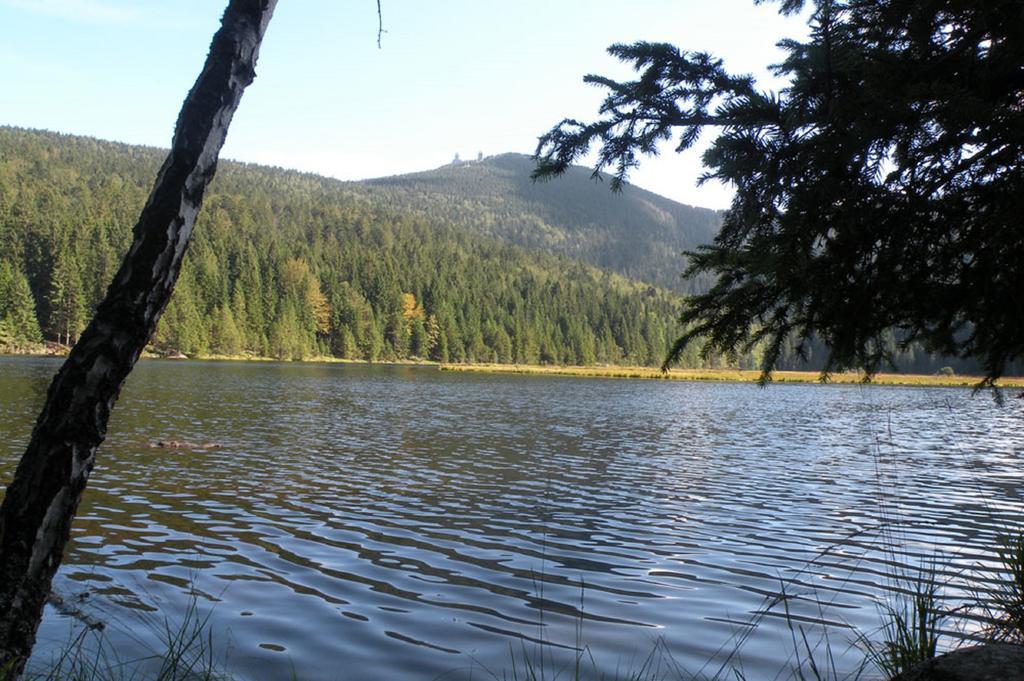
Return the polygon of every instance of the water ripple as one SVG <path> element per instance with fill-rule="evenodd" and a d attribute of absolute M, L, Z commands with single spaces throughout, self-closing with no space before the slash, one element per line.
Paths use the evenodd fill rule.
<path fill-rule="evenodd" d="M 790 597 L 791 620 L 834 628 L 840 638 L 878 626 L 878 602 L 924 565 L 933 565 L 950 603 L 991 588 L 996 538 L 1019 522 L 1024 505 L 1020 464 L 1024 443 L 1017 412 L 964 390 L 825 386 L 752 386 L 510 376 L 450 375 L 429 369 L 265 364 L 149 362 L 141 363 L 125 389 L 80 512 L 56 588 L 79 597 L 90 613 L 113 622 L 108 634 L 125 658 L 153 644 L 161 618 L 181 616 L 194 594 L 209 608 L 214 637 L 230 643 L 232 667 L 253 678 L 396 678 L 465 678 L 510 667 L 510 648 L 534 650 L 542 641 L 554 657 L 570 658 L 581 635 L 607 669 L 623 669 L 662 641 L 678 665 L 713 672 L 743 638 L 738 657 L 749 678 L 771 678 L 792 659 L 782 607 L 771 605 L 783 588 Z M 0 463 L 8 476 L 25 444 L 55 362 L 3 359 L 0 363 Z M 66 639 L 69 622 L 47 610 L 39 653 Z M 220 443 L 218 449 L 163 450 L 149 443 L 168 440 Z"/>

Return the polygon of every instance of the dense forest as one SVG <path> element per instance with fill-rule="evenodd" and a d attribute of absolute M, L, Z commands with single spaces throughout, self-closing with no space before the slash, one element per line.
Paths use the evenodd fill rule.
<path fill-rule="evenodd" d="M 207 199 L 180 280 L 153 342 L 156 352 L 192 355 L 257 355 L 297 359 L 321 356 L 374 360 L 426 358 L 442 361 L 485 361 L 535 363 L 658 363 L 676 332 L 677 296 L 564 257 L 532 252 L 502 241 L 461 231 L 443 218 L 376 200 L 347 184 L 296 172 L 223 162 Z M 65 135 L 0 128 L 0 341 L 9 346 L 43 340 L 73 343 L 113 274 L 128 243 L 129 234 L 165 152 Z"/>
<path fill-rule="evenodd" d="M 616 195 L 581 168 L 550 184 L 531 185 L 527 157 L 509 154 L 411 175 L 354 183 L 279 169 L 223 161 L 205 203 L 175 294 L 160 323 L 152 348 L 157 354 L 197 356 L 261 356 L 294 359 L 329 357 L 378 361 L 425 359 L 449 362 L 660 364 L 672 340 L 679 335 L 679 292 L 622 276 L 622 272 L 664 283 L 684 265 L 675 248 L 690 248 L 712 237 L 719 216 L 712 211 L 687 207 L 632 187 Z M 18 350 L 43 342 L 74 343 L 126 250 L 132 229 L 165 151 L 74 136 L 0 127 L 0 349 Z M 931 355 L 916 346 L 898 354 L 901 370 L 930 373 L 948 364 L 958 372 L 975 371 L 973 363 Z M 759 366 L 759 352 L 739 357 L 701 357 L 696 343 L 682 358 L 683 366 Z M 812 342 L 803 361 L 788 347 L 778 368 L 818 368 L 824 352 Z"/>

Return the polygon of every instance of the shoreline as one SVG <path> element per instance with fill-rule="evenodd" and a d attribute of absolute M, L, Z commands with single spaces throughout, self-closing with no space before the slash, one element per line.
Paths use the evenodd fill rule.
<path fill-rule="evenodd" d="M 149 360 L 169 361 L 224 362 L 283 363 L 308 364 L 354 364 L 372 366 L 442 366 L 438 361 L 413 358 L 398 360 L 384 360 L 374 361 L 342 358 L 331 356 L 315 356 L 299 360 L 255 355 L 215 355 L 187 356 L 183 355 L 171 356 L 144 351 L 138 361 Z M 48 346 L 40 351 L 26 351 L 12 352 L 8 350 L 0 351 L 0 357 L 21 357 L 62 359 L 67 357 L 71 347 L 63 346 Z"/>
<path fill-rule="evenodd" d="M 167 356 L 144 352 L 139 360 L 253 362 L 258 363 L 281 362 L 303 364 L 350 364 L 372 366 L 413 366 L 434 367 L 441 372 L 559 376 L 583 378 L 602 378 L 734 383 L 757 383 L 761 371 L 737 369 L 695 369 L 675 368 L 663 373 L 658 367 L 611 365 L 603 366 L 541 365 L 478 363 L 456 364 L 418 359 L 375 361 L 324 356 L 297 360 L 249 355 L 208 355 L 195 357 Z M 865 382 L 863 374 L 851 372 L 832 374 L 827 381 L 822 381 L 819 371 L 774 371 L 771 383 L 788 384 L 870 385 L 912 387 L 939 387 L 976 388 L 983 377 L 970 375 L 939 375 L 880 373 Z M 66 357 L 69 348 L 48 347 L 36 352 L 0 352 L 1 357 Z M 1024 389 L 1024 377 L 1003 377 L 997 383 L 997 387 L 1004 389 Z"/>
<path fill-rule="evenodd" d="M 564 376 L 594 378 L 614 378 L 703 382 L 756 383 L 761 375 L 759 370 L 723 369 L 672 369 L 664 373 L 658 367 L 625 366 L 566 366 L 544 365 L 466 364 L 441 364 L 438 368 L 442 371 L 477 373 Z M 915 387 L 958 387 L 975 388 L 983 380 L 981 376 L 878 373 L 866 382 L 862 373 L 842 373 L 832 374 L 827 381 L 822 381 L 819 371 L 775 371 L 771 383 L 809 384 L 872 385 Z M 1024 377 L 1006 377 L 997 381 L 997 387 L 1005 389 L 1024 388 Z"/>

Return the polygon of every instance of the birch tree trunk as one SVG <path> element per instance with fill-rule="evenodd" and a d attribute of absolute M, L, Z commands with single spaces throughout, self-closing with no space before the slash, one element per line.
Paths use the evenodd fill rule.
<path fill-rule="evenodd" d="M 60 563 L 77 507 L 93 466 L 97 448 L 105 437 L 108 419 L 122 385 L 151 336 L 173 290 L 206 187 L 214 175 L 220 149 L 245 87 L 252 83 L 258 50 L 277 0 L 230 0 L 202 71 L 185 100 L 178 119 L 171 148 L 133 232 L 133 242 L 97 311 L 51 384 L 43 408 L 0 509 L 0 678 L 18 678 L 31 651 L 52 579 Z"/>

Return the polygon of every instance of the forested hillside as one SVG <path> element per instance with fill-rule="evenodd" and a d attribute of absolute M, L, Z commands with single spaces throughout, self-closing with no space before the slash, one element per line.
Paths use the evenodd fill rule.
<path fill-rule="evenodd" d="M 224 162 L 209 193 L 174 296 L 160 324 L 154 345 L 161 352 L 305 358 L 320 355 L 374 360 L 419 357 L 445 361 L 658 363 L 676 332 L 677 299 L 672 294 L 566 258 L 536 252 L 460 229 L 450 215 L 381 200 L 377 194 L 354 185 L 291 171 Z M 73 343 L 113 274 L 129 241 L 129 234 L 165 152 L 73 136 L 0 127 L 0 342 L 9 347 L 44 339 Z"/>
<path fill-rule="evenodd" d="M 568 180 L 532 186 L 525 156 L 507 155 L 418 174 L 360 183 L 342 182 L 299 172 L 223 161 L 205 203 L 176 291 L 153 340 L 156 353 L 195 355 L 252 355 L 299 359 L 322 356 L 378 361 L 416 358 L 450 361 L 586 364 L 600 363 L 659 364 L 678 333 L 679 294 L 586 264 L 597 261 L 622 271 L 643 271 L 648 258 L 655 264 L 646 274 L 659 282 L 677 276 L 681 261 L 668 255 L 671 233 L 683 249 L 711 236 L 718 217 L 712 212 L 689 208 L 633 188 L 614 195 L 581 169 L 573 169 Z M 21 349 L 43 341 L 74 343 L 124 254 L 131 230 L 166 152 L 68 135 L 0 127 L 0 350 Z M 898 354 L 901 370 L 930 373 L 947 364 L 962 372 L 977 370 L 974 363 L 931 355 L 916 346 Z M 758 351 L 744 357 L 700 357 L 696 343 L 682 358 L 683 366 L 759 366 Z M 811 342 L 806 363 L 788 347 L 778 368 L 818 368 L 824 349 Z M 650 220 L 640 214 L 664 209 L 663 220 Z"/>
<path fill-rule="evenodd" d="M 357 184 L 391 205 L 414 211 L 418 215 L 434 217 L 483 235 L 496 237 L 526 247 L 564 255 L 617 272 L 627 277 L 687 293 L 706 288 L 707 280 L 684 281 L 679 275 L 686 265 L 682 252 L 713 241 L 721 219 L 715 211 L 687 206 L 628 184 L 618 193 L 611 193 L 607 182 L 595 181 L 587 168 L 573 167 L 555 181 L 534 183 L 529 177 L 534 165 L 528 155 L 504 154 L 470 162 L 456 162 L 431 171 L 366 181 Z"/>

